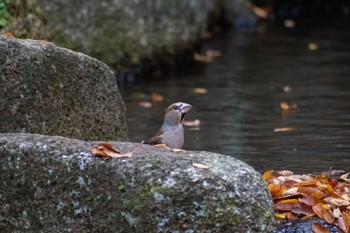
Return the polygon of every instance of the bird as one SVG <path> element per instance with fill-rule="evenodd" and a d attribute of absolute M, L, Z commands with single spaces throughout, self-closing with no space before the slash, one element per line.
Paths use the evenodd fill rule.
<path fill-rule="evenodd" d="M 177 102 L 172 104 L 165 110 L 165 114 L 162 126 L 159 130 L 153 137 L 148 140 L 148 144 L 153 144 L 151 145 L 160 144 L 165 144 L 167 147 L 175 149 L 181 149 L 184 143 L 184 129 L 182 124 L 185 116 L 191 109 L 192 105 L 185 103 L 181 102 Z"/>

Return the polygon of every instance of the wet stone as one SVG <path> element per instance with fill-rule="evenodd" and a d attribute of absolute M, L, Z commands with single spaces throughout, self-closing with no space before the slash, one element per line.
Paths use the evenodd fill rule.
<path fill-rule="evenodd" d="M 131 158 L 113 159 L 106 160 L 90 154 L 91 147 L 95 142 L 59 137 L 19 133 L 21 134 L 0 134 L 0 192 L 0 228 L 6 232 L 42 231 L 47 232 L 273 232 L 273 213 L 271 197 L 260 174 L 248 165 L 232 157 L 204 151 L 197 152 L 193 151 L 177 152 L 144 144 Z M 140 144 L 127 142 L 110 142 L 113 146 L 121 148 L 123 152 L 133 151 Z M 206 165 L 207 169 L 195 167 L 192 163 L 200 163 Z"/>

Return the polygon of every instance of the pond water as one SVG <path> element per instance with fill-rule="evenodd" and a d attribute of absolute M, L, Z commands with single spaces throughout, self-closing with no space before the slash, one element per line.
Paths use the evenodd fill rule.
<path fill-rule="evenodd" d="M 265 25 L 249 31 L 231 31 L 216 35 L 215 38 L 205 43 L 203 50 L 212 49 L 221 51 L 221 56 L 216 58 L 210 63 L 199 63 L 192 66 L 185 73 L 170 74 L 164 77 L 143 79 L 120 85 L 121 92 L 127 107 L 127 120 L 130 140 L 137 142 L 150 138 L 159 128 L 162 122 L 165 108 L 172 103 L 179 101 L 190 103 L 195 107 L 186 115 L 186 120 L 200 119 L 200 127 L 185 127 L 185 150 L 205 150 L 229 155 L 244 161 L 260 172 L 271 169 L 278 170 L 291 170 L 297 173 L 311 173 L 339 169 L 350 171 L 350 24 L 329 23 L 310 24 L 290 29 L 275 25 Z M 152 93 L 157 93 L 163 96 L 163 101 L 157 102 L 152 101 Z M 280 109 L 281 102 L 288 102 L 293 109 L 288 111 Z M 139 103 L 145 101 L 153 103 L 151 108 L 141 107 Z M 203 88 L 199 94 L 196 88 Z"/>

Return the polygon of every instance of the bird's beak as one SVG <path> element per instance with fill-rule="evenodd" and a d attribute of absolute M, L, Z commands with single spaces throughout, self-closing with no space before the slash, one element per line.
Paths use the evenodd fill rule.
<path fill-rule="evenodd" d="M 183 103 L 180 108 L 181 113 L 184 114 L 190 111 L 192 107 L 192 105 L 185 103 Z"/>

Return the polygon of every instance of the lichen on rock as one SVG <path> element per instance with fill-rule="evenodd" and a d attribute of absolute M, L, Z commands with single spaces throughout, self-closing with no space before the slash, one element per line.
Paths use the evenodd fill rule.
<path fill-rule="evenodd" d="M 0 186 L 0 227 L 8 232 L 29 230 L 33 231 L 56 232 L 64 231 L 79 232 L 273 232 L 273 213 L 271 197 L 261 176 L 253 168 L 242 162 L 231 157 L 203 151 L 199 152 L 190 151 L 176 152 L 147 145 L 143 145 L 131 158 L 105 160 L 94 156 L 90 153 L 91 145 L 97 143 L 67 138 L 28 134 L 0 134 Z M 111 142 L 111 144 L 129 152 L 140 145 L 127 142 Z M 192 163 L 200 163 L 206 165 L 207 169 L 196 167 Z"/>

